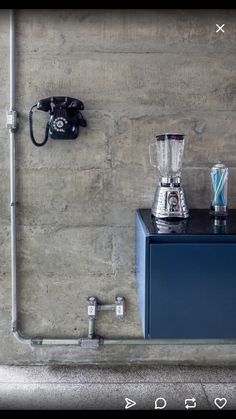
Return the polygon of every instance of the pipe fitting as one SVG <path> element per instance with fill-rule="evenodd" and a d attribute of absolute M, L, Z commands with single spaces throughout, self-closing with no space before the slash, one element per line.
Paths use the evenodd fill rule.
<path fill-rule="evenodd" d="M 7 113 L 7 127 L 10 131 L 15 132 L 17 130 L 18 126 L 18 115 L 16 111 L 14 110 L 9 110 Z"/>
<path fill-rule="evenodd" d="M 124 307 L 125 300 L 123 296 L 117 296 L 115 300 L 115 307 L 116 317 L 120 320 L 124 318 L 124 314 L 125 306 Z"/>
<path fill-rule="evenodd" d="M 41 338 L 32 338 L 31 341 L 31 345 L 42 345 L 43 341 L 43 339 Z"/>
<path fill-rule="evenodd" d="M 115 314 L 118 319 L 123 319 L 124 315 L 124 300 L 125 300 L 123 296 L 117 296 L 114 304 L 109 305 L 98 303 L 97 298 L 93 296 L 89 296 L 87 300 L 88 308 L 88 338 L 82 338 L 81 346 L 84 348 L 90 348 L 95 349 L 99 347 L 104 342 L 99 337 L 95 337 L 95 323 L 96 315 L 97 311 L 115 311 Z M 89 341 L 96 341 L 90 345 Z"/>
<path fill-rule="evenodd" d="M 88 297 L 88 318 L 91 319 L 95 319 L 96 317 L 97 305 L 98 305 L 96 297 L 92 296 L 90 297 Z"/>
<path fill-rule="evenodd" d="M 17 340 L 18 341 L 23 344 L 31 345 L 32 343 L 31 344 L 31 339 L 26 338 L 22 336 L 20 332 L 17 330 L 13 332 L 13 335 Z"/>
<path fill-rule="evenodd" d="M 104 344 L 103 343 L 103 339 L 99 338 L 90 339 L 88 338 L 82 338 L 81 341 L 81 348 L 86 349 L 98 349 L 100 345 Z"/>

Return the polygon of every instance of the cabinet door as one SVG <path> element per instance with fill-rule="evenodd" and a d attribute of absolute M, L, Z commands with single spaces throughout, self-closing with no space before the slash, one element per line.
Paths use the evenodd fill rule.
<path fill-rule="evenodd" d="M 149 297 L 150 301 L 149 312 L 149 338 L 178 339 L 216 339 L 227 338 L 232 339 L 236 338 L 236 244 L 208 243 L 170 243 L 166 244 L 150 244 L 150 284 Z"/>

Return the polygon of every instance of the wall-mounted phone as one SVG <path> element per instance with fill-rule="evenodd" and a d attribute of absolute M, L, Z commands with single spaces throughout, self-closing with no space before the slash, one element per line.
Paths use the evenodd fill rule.
<path fill-rule="evenodd" d="M 69 97 L 63 97 L 51 97 L 40 100 L 37 104 L 33 105 L 30 111 L 29 116 L 30 134 L 33 144 L 39 147 L 45 145 L 47 141 L 49 136 L 54 139 L 64 140 L 68 140 L 75 139 L 79 134 L 79 126 L 85 127 L 87 124 L 85 119 L 80 111 L 84 109 L 84 104 L 80 100 Z M 46 125 L 44 140 L 40 143 L 35 140 L 33 130 L 33 109 L 35 108 L 49 113 L 49 119 Z"/>

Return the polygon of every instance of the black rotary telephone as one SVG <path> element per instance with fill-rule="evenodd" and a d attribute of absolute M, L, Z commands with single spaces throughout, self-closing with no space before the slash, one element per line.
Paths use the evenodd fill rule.
<path fill-rule="evenodd" d="M 79 126 L 85 127 L 87 124 L 80 111 L 84 109 L 84 104 L 79 100 L 69 97 L 50 97 L 41 100 L 36 104 L 32 106 L 29 115 L 30 134 L 33 144 L 39 147 L 45 145 L 47 141 L 49 134 L 52 139 L 66 140 L 76 139 L 79 134 Z M 43 111 L 48 112 L 50 116 L 46 126 L 44 139 L 43 142 L 39 143 L 35 140 L 33 132 L 33 109 L 36 108 Z"/>

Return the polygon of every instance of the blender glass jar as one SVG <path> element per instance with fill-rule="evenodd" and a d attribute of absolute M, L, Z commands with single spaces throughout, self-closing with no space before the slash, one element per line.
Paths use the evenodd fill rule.
<path fill-rule="evenodd" d="M 181 174 L 182 159 L 184 147 L 184 134 L 163 134 L 156 136 L 154 141 L 150 144 L 149 148 L 150 160 L 152 165 L 158 168 L 162 177 L 172 178 L 180 176 Z"/>

